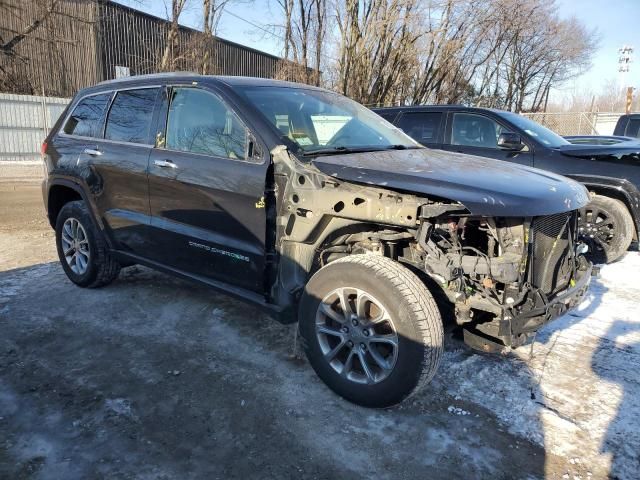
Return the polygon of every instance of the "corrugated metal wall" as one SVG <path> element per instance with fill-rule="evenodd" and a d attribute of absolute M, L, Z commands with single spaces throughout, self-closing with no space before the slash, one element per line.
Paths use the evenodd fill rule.
<path fill-rule="evenodd" d="M 29 28 L 38 19 L 46 18 L 40 25 L 19 42 L 11 52 L 0 53 L 0 91 L 17 93 L 56 95 L 70 96 L 71 92 L 98 81 L 96 56 L 95 16 L 95 8 L 91 1 L 77 0 L 65 0 L 57 4 L 56 8 L 58 13 L 47 16 L 42 6 L 46 3 L 33 0 L 4 0 L 0 14 L 0 34 L 5 42 Z"/>
<path fill-rule="evenodd" d="M 0 91 L 13 93 L 70 97 L 79 89 L 116 76 L 116 66 L 128 67 L 132 75 L 158 72 L 165 45 L 169 25 L 167 21 L 106 0 L 62 0 L 57 4 L 55 13 L 45 17 L 42 6 L 48 3 L 41 0 L 3 0 L 0 10 L 0 36 L 5 42 L 26 29 L 36 20 L 45 18 L 41 25 L 19 42 L 10 56 L 0 52 Z M 173 60 L 168 69 L 201 72 L 205 52 L 210 60 L 207 74 L 240 75 L 273 78 L 279 70 L 280 58 L 220 39 L 206 38 L 202 32 L 180 26 L 177 45 L 172 54 Z"/>
<path fill-rule="evenodd" d="M 32 161 L 41 161 L 40 152 L 40 147 L 48 132 L 69 103 L 70 99 L 26 95 L 6 94 L 0 93 L 0 162 L 7 161 L 27 162 Z"/>

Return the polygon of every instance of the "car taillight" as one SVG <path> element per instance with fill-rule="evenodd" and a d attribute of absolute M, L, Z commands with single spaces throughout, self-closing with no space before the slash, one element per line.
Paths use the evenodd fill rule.
<path fill-rule="evenodd" d="M 43 158 L 46 154 L 47 148 L 47 143 L 46 141 L 42 143 L 41 148 L 41 155 Z"/>

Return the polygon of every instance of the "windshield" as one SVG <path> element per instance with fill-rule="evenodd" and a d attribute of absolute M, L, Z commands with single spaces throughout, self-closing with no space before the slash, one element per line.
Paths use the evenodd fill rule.
<path fill-rule="evenodd" d="M 517 114 L 509 112 L 501 112 L 510 122 L 526 132 L 529 136 L 550 148 L 558 148 L 564 145 L 568 145 L 571 143 L 551 130 L 527 118 Z"/>
<path fill-rule="evenodd" d="M 392 148 L 422 148 L 416 142 L 384 119 L 358 103 L 338 94 L 319 90 L 284 87 L 245 87 L 240 90 L 249 102 L 254 106 L 281 132 L 282 136 L 293 142 L 306 154 L 337 153 L 355 150 L 380 150 Z"/>

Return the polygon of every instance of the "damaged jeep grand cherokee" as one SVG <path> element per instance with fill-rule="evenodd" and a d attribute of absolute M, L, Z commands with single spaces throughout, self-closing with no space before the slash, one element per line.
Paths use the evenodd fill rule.
<path fill-rule="evenodd" d="M 560 176 L 514 164 L 425 149 L 373 112 L 338 94 L 307 86 L 261 79 L 164 74 L 109 81 L 79 92 L 42 146 L 48 174 L 43 184 L 43 194 L 62 266 L 71 281 L 82 287 L 99 287 L 114 280 L 123 266 L 141 264 L 208 285 L 252 303 L 285 322 L 298 321 L 306 355 L 320 378 L 339 395 L 364 406 L 385 407 L 402 401 L 433 378 L 443 353 L 443 323 L 434 295 L 445 295 L 453 305 L 467 342 L 480 349 L 519 346 L 541 326 L 579 303 L 589 285 L 592 266 L 582 255 L 586 247 L 576 241 L 577 211 L 590 201 L 584 186 Z"/>

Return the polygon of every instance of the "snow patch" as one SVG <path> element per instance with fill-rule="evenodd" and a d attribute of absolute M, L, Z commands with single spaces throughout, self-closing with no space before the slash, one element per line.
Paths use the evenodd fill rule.
<path fill-rule="evenodd" d="M 549 324 L 539 332 L 532 349 L 529 344 L 514 350 L 506 358 L 473 353 L 464 348 L 446 351 L 442 368 L 433 382 L 442 386 L 453 398 L 464 398 L 492 411 L 510 432 L 520 435 L 545 447 L 547 451 L 573 460 L 572 465 L 596 465 L 611 469 L 611 474 L 620 478 L 634 478 L 640 470 L 640 429 L 637 422 L 640 414 L 640 315 L 638 315 L 640 255 L 630 251 L 622 261 L 601 267 L 601 278 L 594 278 L 587 297 L 577 309 Z M 449 406 L 449 413 L 459 414 L 455 406 Z"/>

